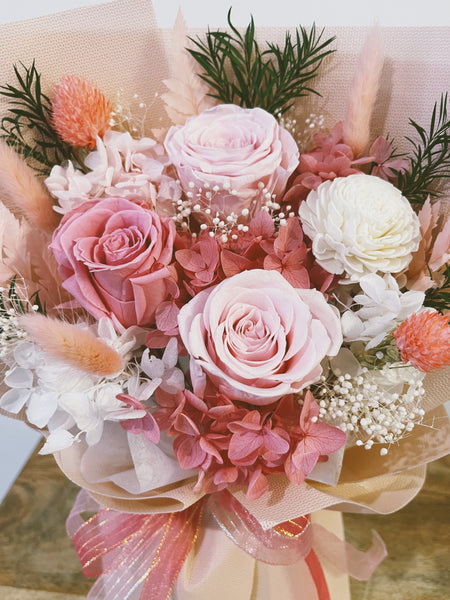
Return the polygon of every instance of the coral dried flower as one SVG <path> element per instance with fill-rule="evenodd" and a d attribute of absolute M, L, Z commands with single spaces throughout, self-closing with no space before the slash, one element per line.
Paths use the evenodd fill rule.
<path fill-rule="evenodd" d="M 412 315 L 400 324 L 393 333 L 397 346 L 400 351 L 403 362 L 410 362 L 414 367 L 423 372 L 429 372 L 435 369 L 450 365 L 450 315 L 443 315 L 435 311 L 427 310 Z"/>
<path fill-rule="evenodd" d="M 52 102 L 53 124 L 56 130 L 63 140 L 74 146 L 79 146 L 91 149 L 95 148 L 97 135 L 102 138 L 106 131 L 110 129 L 111 104 L 104 94 L 88 81 L 76 76 L 64 76 L 59 84 L 55 86 L 54 95 Z"/>

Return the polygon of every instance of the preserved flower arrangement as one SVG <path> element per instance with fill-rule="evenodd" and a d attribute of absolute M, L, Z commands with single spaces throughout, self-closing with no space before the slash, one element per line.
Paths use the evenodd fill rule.
<path fill-rule="evenodd" d="M 428 130 L 411 120 L 410 153 L 399 154 L 387 136 L 371 137 L 370 126 L 383 63 L 378 30 L 369 34 L 348 99 L 348 113 L 337 125 L 309 116 L 314 136 L 297 137 L 293 115 L 297 100 L 312 92 L 312 81 L 324 60 L 333 61 L 332 41 L 314 28 L 286 35 L 284 46 L 258 44 L 253 19 L 244 33 L 235 28 L 228 13 L 229 30 L 188 39 L 181 16 L 175 24 L 171 75 L 163 99 L 172 126 L 141 132 L 95 84 L 77 76 L 67 75 L 45 96 L 36 65 L 15 67 L 16 82 L 4 84 L 0 92 L 9 102 L 0 144 L 1 238 L 0 356 L 5 369 L 1 409 L 21 417 L 46 436 L 41 454 L 53 453 L 63 471 L 84 489 L 67 523 L 87 576 L 100 576 L 88 598 L 188 598 L 179 578 L 188 557 L 203 555 L 212 521 L 253 559 L 273 565 L 304 565 L 301 598 L 325 600 L 333 595 L 323 570 L 327 562 L 356 578 L 367 579 L 387 552 L 377 536 L 367 554 L 357 552 L 309 516 L 320 509 L 394 511 L 421 487 L 397 483 L 407 496 L 387 499 L 387 510 L 351 487 L 369 480 L 388 497 L 394 478 L 447 452 L 445 444 L 436 450 L 448 427 L 441 414 L 435 428 L 437 401 L 428 400 L 423 383 L 426 374 L 450 365 L 449 285 L 450 228 L 443 185 L 450 175 L 450 144 L 446 94 L 435 104 Z M 411 459 L 411 448 L 418 438 L 427 450 Z M 79 513 L 100 511 L 84 523 Z"/>

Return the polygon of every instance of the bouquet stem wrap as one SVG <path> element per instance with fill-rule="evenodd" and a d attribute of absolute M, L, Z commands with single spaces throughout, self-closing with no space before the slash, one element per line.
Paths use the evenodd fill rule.
<path fill-rule="evenodd" d="M 256 560 L 273 565 L 291 565 L 303 560 L 317 600 L 330 600 L 330 594 L 321 562 L 322 558 L 344 573 L 361 580 L 367 580 L 387 553 L 381 538 L 375 534 L 371 548 L 366 552 L 360 552 L 317 523 L 312 523 L 309 515 L 288 521 L 267 530 L 228 492 L 220 492 L 203 498 L 183 511 L 150 515 L 125 513 L 106 508 L 99 511 L 86 521 L 82 520 L 81 513 L 94 511 L 102 507 L 82 490 L 78 496 L 67 522 L 67 531 L 72 538 L 86 577 L 100 577 L 87 596 L 88 600 L 167 600 L 170 596 L 176 580 L 187 558 L 197 541 L 204 514 L 210 515 L 220 528 L 236 545 Z"/>

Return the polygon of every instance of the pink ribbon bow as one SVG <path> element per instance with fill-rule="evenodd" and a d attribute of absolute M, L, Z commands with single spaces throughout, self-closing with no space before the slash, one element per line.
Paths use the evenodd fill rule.
<path fill-rule="evenodd" d="M 372 546 L 366 553 L 360 552 L 319 525 L 311 523 L 308 515 L 278 525 L 265 531 L 258 521 L 227 491 L 207 496 L 183 511 L 171 513 L 147 514 L 131 514 L 108 509 L 100 510 L 85 522 L 81 517 L 81 513 L 98 511 L 100 505 L 81 490 L 67 521 L 67 531 L 72 538 L 86 576 L 99 578 L 88 594 L 87 600 L 168 600 L 180 571 L 197 538 L 204 510 L 208 510 L 225 533 L 243 550 L 259 561 L 277 565 L 291 564 L 301 559 L 305 560 L 316 588 L 318 600 L 331 600 L 320 560 L 326 560 L 342 571 L 358 579 L 367 580 L 387 553 L 381 538 L 375 534 Z"/>

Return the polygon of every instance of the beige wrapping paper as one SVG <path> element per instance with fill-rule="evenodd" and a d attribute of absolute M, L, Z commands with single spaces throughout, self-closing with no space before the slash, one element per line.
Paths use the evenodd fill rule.
<path fill-rule="evenodd" d="M 183 567 L 172 594 L 172 600 L 257 600 L 315 600 L 316 592 L 307 566 L 303 560 L 292 565 L 284 566 L 275 566 L 257 562 L 239 548 L 219 529 L 209 522 Z M 349 578 L 330 565 L 322 564 L 330 593 L 331 600 L 350 600 Z M 340 538 L 344 540 L 342 514 L 330 511 L 319 511 L 312 516 L 313 522 L 321 524 Z"/>
<path fill-rule="evenodd" d="M 135 92 L 150 107 L 148 125 L 157 128 L 170 124 L 157 94 L 165 91 L 162 80 L 168 77 L 166 55 L 171 32 L 158 30 L 151 3 L 146 0 L 118 0 L 112 3 L 74 10 L 0 27 L 0 83 L 14 82 L 13 65 L 22 62 L 28 66 L 35 58 L 46 94 L 63 74 L 77 74 L 93 81 L 114 100 L 117 90 L 123 88 L 122 98 L 126 102 Z M 326 508 L 387 513 L 401 508 L 419 491 L 424 479 L 425 463 L 447 453 L 450 448 L 449 424 L 439 406 L 448 399 L 450 384 L 450 369 L 426 377 L 426 418 L 438 430 L 416 427 L 411 435 L 383 458 L 355 447 L 346 453 L 341 481 L 336 487 L 309 482 L 299 487 L 289 484 L 283 476 L 271 477 L 271 491 L 262 499 L 250 504 L 241 490 L 236 493 L 237 498 L 268 527 L 292 517 Z M 434 102 L 450 87 L 450 27 L 382 28 L 385 57 L 381 87 L 372 126 L 373 133 L 390 133 L 400 150 L 407 147 L 402 139 L 408 133 L 408 117 L 424 125 L 428 123 Z M 270 600 L 276 597 L 285 600 L 311 600 L 306 588 L 300 596 L 304 563 L 289 567 L 275 567 L 257 563 L 233 544 L 221 531 L 208 526 L 183 568 L 173 594 L 174 600 L 229 600 Z M 91 484 L 83 479 L 79 468 L 83 447 L 80 443 L 57 455 L 55 459 L 68 477 L 88 490 L 100 502 L 117 509 L 135 512 L 163 512 L 180 510 L 198 500 L 191 480 L 132 496 L 111 482 Z M 326 122 L 331 126 L 345 115 L 346 97 L 358 56 L 367 32 L 366 28 L 327 27 L 325 34 L 338 36 L 334 46 L 339 51 L 328 60 L 316 86 L 324 98 L 312 98 L 298 107 L 299 115 L 306 115 L 311 111 L 324 114 Z M 347 577 L 324 565 L 333 600 L 346 600 L 350 597 Z M 339 512 L 324 511 L 313 514 L 315 519 L 342 536 L 342 520 Z M 284 28 L 259 30 L 259 39 L 283 42 Z M 300 7 L 296 18 L 293 6 L 293 23 L 301 18 Z M 2 98 L 1 113 L 6 102 Z M 206 552 L 213 546 L 214 554 Z"/>

